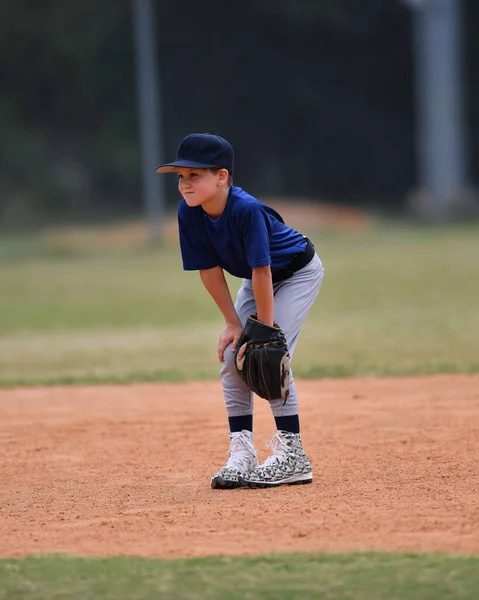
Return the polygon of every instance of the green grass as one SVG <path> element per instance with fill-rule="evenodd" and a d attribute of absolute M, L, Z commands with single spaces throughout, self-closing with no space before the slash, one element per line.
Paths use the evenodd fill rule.
<path fill-rule="evenodd" d="M 227 598 L 233 600 L 306 600 L 310 599 L 335 600 L 475 600 L 479 586 L 479 557 L 434 555 L 365 553 L 361 554 L 312 555 L 304 554 L 252 557 L 216 558 L 170 560 L 156 560 L 127 557 L 104 559 L 50 556 L 0 561 L 0 599 L 49 600 L 145 600 L 149 599 L 176 600 L 223 600 Z"/>
<path fill-rule="evenodd" d="M 196 273 L 182 272 L 179 248 L 172 242 L 160 250 L 120 247 L 109 249 L 94 246 L 91 235 L 83 248 L 77 240 L 74 248 L 55 246 L 46 237 L 10 238 L 0 240 L 0 385 L 97 381 L 178 380 L 218 377 L 219 365 L 216 358 L 217 335 L 222 325 L 218 310 L 202 286 Z M 322 292 L 305 325 L 294 359 L 295 372 L 299 377 L 470 372 L 479 372 L 479 225 L 433 228 L 384 225 L 355 233 L 323 231 L 311 233 L 326 269 Z M 241 282 L 229 278 L 234 295 Z"/>

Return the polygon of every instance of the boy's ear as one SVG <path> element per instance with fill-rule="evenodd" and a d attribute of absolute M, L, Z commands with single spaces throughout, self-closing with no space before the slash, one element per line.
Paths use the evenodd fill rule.
<path fill-rule="evenodd" d="M 218 183 L 222 185 L 226 183 L 227 184 L 228 183 L 229 173 L 227 169 L 220 169 L 218 172 Z"/>

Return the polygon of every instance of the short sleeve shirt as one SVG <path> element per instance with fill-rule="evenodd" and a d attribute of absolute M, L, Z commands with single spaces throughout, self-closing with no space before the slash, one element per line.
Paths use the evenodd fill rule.
<path fill-rule="evenodd" d="M 231 186 L 225 209 L 220 218 L 212 219 L 201 206 L 189 207 L 183 198 L 179 205 L 178 216 L 180 243 L 184 270 L 205 270 L 219 266 L 234 276 L 251 279 L 253 268 L 270 265 L 273 273 L 287 265 L 295 254 L 303 251 L 306 247 L 306 241 L 303 235 L 286 225 L 281 217 L 275 210 L 261 202 L 237 186 Z"/>

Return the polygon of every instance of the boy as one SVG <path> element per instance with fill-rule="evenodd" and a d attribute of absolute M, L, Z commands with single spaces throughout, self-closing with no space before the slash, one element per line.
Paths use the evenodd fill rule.
<path fill-rule="evenodd" d="M 225 325 L 219 336 L 218 357 L 222 364 L 221 379 L 230 431 L 230 448 L 227 463 L 212 477 L 211 486 L 216 489 L 229 489 L 247 485 L 251 487 L 270 487 L 286 484 L 312 483 L 312 473 L 310 461 L 302 449 L 296 389 L 291 375 L 290 393 L 285 404 L 279 399 L 270 402 L 277 431 L 267 444 L 272 450 L 272 456 L 259 466 L 253 442 L 253 394 L 236 373 L 234 354 L 248 316 L 256 312 L 259 320 L 270 325 L 277 323 L 285 334 L 292 358 L 302 325 L 317 296 L 323 277 L 323 266 L 310 241 L 298 232 L 288 227 L 278 213 L 233 184 L 234 154 L 232 146 L 223 138 L 209 134 L 190 134 L 179 144 L 176 161 L 158 167 L 157 173 L 177 172 L 179 190 L 182 196 L 178 210 L 180 242 L 184 270 L 199 270 L 202 282 L 224 317 Z M 234 305 L 224 274 L 224 270 L 244 280 Z"/>

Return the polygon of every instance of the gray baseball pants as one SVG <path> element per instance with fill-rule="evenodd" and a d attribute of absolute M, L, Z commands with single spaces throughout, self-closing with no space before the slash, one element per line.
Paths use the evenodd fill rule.
<path fill-rule="evenodd" d="M 319 292 L 323 277 L 324 271 L 321 261 L 316 253 L 310 263 L 298 271 L 290 278 L 273 286 L 274 294 L 274 320 L 281 328 L 285 334 L 292 360 L 302 326 Z M 221 373 L 221 378 L 228 417 L 240 416 L 253 414 L 253 394 L 237 374 L 234 362 L 234 355 L 230 344 L 225 350 Z M 248 315 L 256 312 L 255 300 L 251 280 L 244 279 L 238 293 L 235 305 L 236 311 L 244 328 Z M 279 399 L 270 402 L 274 417 L 298 415 L 298 400 L 293 377 L 291 372 L 290 393 L 283 407 L 283 400 Z"/>

